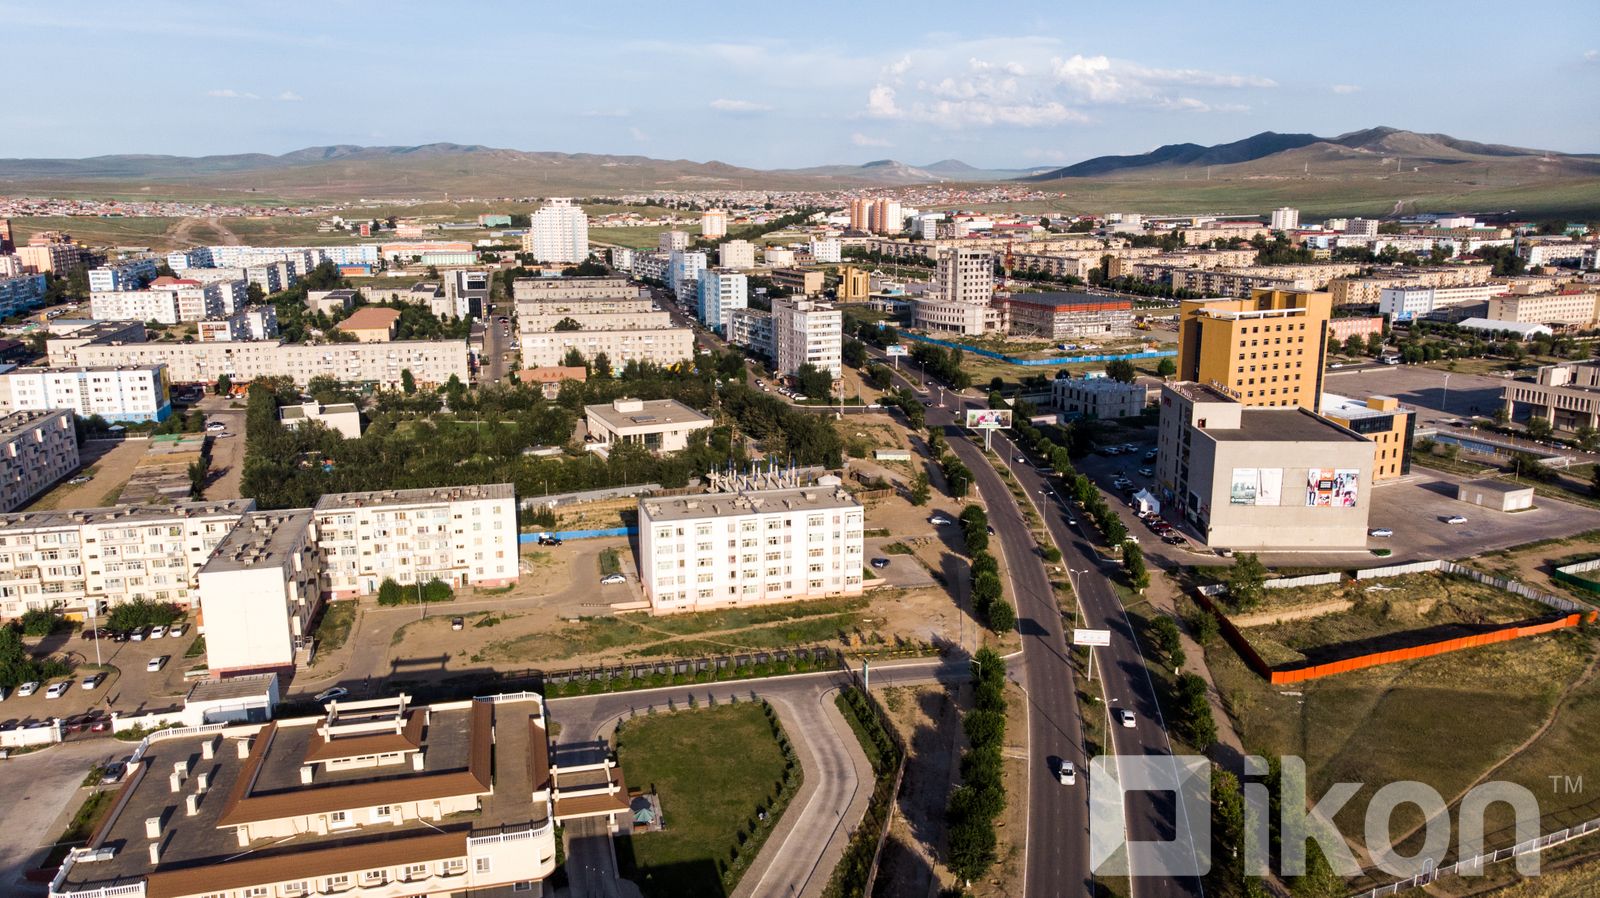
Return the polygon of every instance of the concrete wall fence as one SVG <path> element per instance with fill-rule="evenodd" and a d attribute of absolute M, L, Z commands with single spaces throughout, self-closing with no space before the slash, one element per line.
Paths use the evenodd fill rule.
<path fill-rule="evenodd" d="M 1560 617 L 1535 623 L 1513 624 L 1486 632 L 1397 649 L 1369 653 L 1322 664 L 1274 668 L 1265 662 L 1242 632 L 1219 607 L 1214 598 L 1227 592 L 1226 585 L 1214 584 L 1197 588 L 1197 603 L 1217 618 L 1224 638 L 1253 670 L 1274 685 L 1296 683 L 1375 666 L 1414 660 L 1579 626 L 1585 620 L 1595 620 L 1598 614 L 1590 606 L 1539 591 L 1517 581 L 1490 575 L 1449 561 L 1431 560 L 1356 571 L 1353 578 L 1357 581 L 1419 573 L 1436 572 L 1469 577 L 1477 582 L 1527 598 L 1564 613 Z M 1345 575 L 1341 571 L 1268 581 L 1263 585 L 1269 588 L 1340 583 Z M 1587 570 L 1600 569 L 1600 558 L 1567 567 Z"/>
<path fill-rule="evenodd" d="M 1594 579 L 1578 576 L 1582 573 L 1600 569 L 1600 557 L 1559 567 L 1551 575 L 1552 579 L 1588 592 L 1600 593 L 1600 583 Z"/>

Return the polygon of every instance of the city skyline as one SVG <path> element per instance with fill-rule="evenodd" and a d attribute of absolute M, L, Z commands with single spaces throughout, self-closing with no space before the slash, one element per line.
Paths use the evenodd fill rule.
<path fill-rule="evenodd" d="M 1067 164 L 1100 155 L 1144 152 L 1168 142 L 1220 143 L 1268 130 L 1329 136 L 1378 125 L 1565 152 L 1600 152 L 1600 139 L 1573 105 L 1600 86 L 1600 43 L 1576 30 L 1537 34 L 1490 33 L 1471 14 L 1445 19 L 1416 8 L 1385 9 L 1382 24 L 1362 15 L 1339 20 L 1299 8 L 1174 9 L 1155 22 L 1107 8 L 1011 12 L 1003 22 L 981 8 L 932 3 L 912 22 L 899 10 L 821 5 L 818 15 L 781 20 L 767 10 L 733 9 L 711 18 L 675 16 L 647 7 L 600 20 L 558 11 L 510 9 L 457 22 L 416 4 L 386 4 L 382 16 L 357 17 L 360 6 L 324 22 L 325 6 L 245 4 L 207 20 L 179 3 L 95 7 L 89 15 L 9 1 L 0 5 L 0 16 L 18 36 L 8 72 L 15 90 L 50 90 L 52 104 L 15 104 L 0 112 L 6 157 L 76 157 L 128 153 L 195 155 L 289 151 L 328 144 L 407 145 L 447 142 L 519 149 L 713 160 L 763 169 L 895 159 L 919 165 L 951 157 L 982 167 L 1020 168 Z M 105 108 L 139 109 L 158 127 L 110 130 L 93 126 Z M 1518 58 L 1517 78 L 1491 76 L 1495 59 Z M 1419 34 L 1439 53 L 1417 58 Z M 1315 30 L 1317 42 L 1296 42 L 1292 35 Z"/>

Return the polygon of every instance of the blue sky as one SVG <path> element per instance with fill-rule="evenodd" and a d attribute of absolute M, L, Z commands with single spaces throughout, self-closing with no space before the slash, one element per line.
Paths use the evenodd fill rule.
<path fill-rule="evenodd" d="M 632 154 L 778 168 L 894 157 L 917 165 L 952 156 L 980 166 L 1019 167 L 1072 162 L 1104 153 L 1136 153 L 1170 142 L 1221 143 L 1265 130 L 1334 134 L 1380 124 L 1485 141 L 1573 152 L 1600 152 L 1600 34 L 1592 2 L 1546 2 L 1530 22 L 1502 3 L 1413 4 L 1079 3 L 839 3 L 823 0 L 800 4 L 356 2 L 61 2 L 0 0 L 0 34 L 7 34 L 3 74 L 14 97 L 0 104 L 0 156 L 273 152 L 334 143 L 404 145 L 444 141 L 532 150 Z"/>

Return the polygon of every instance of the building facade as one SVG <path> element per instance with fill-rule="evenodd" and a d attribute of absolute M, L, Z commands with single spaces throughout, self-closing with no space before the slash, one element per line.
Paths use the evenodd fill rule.
<path fill-rule="evenodd" d="M 404 382 L 403 372 L 410 371 L 416 384 L 427 389 L 445 384 L 453 376 L 466 383 L 470 377 L 469 355 L 466 340 L 408 341 L 368 343 L 288 344 L 275 341 L 230 341 L 186 344 L 170 342 L 127 342 L 119 340 L 93 340 L 63 351 L 68 364 L 87 367 L 165 365 L 173 383 L 215 383 L 222 375 L 239 384 L 265 377 L 289 376 L 302 388 L 313 378 L 326 375 L 342 383 L 371 383 L 393 388 Z"/>
<path fill-rule="evenodd" d="M 1052 401 L 1055 407 L 1065 415 L 1101 419 L 1111 419 L 1137 416 L 1145 411 L 1148 390 L 1142 385 L 1125 383 L 1105 377 L 1095 378 L 1077 378 L 1065 377 L 1055 379 L 1051 385 Z"/>
<path fill-rule="evenodd" d="M 676 452 L 687 448 L 690 434 L 713 427 L 711 418 L 676 400 L 618 399 L 609 404 L 585 406 L 588 441 L 586 448 L 605 450 L 616 444 L 627 443 L 639 445 L 657 454 Z"/>
<path fill-rule="evenodd" d="M 750 242 L 743 240 L 729 240 L 719 246 L 718 251 L 718 261 L 721 268 L 740 269 L 754 268 L 756 264 L 755 247 Z"/>
<path fill-rule="evenodd" d="M 1378 310 L 1381 315 L 1387 316 L 1393 321 L 1405 321 L 1420 317 L 1426 317 L 1444 308 L 1469 303 L 1487 302 L 1503 290 L 1503 285 L 1495 284 L 1451 287 L 1403 286 L 1385 288 L 1380 291 Z"/>
<path fill-rule="evenodd" d="M 1115 335 L 1131 332 L 1133 325 L 1133 303 L 1131 298 L 1067 292 L 1048 293 L 1016 293 L 995 302 L 1004 304 L 1009 333 L 1016 335 L 1035 336 L 1053 340 L 1082 337 Z"/>
<path fill-rule="evenodd" d="M 111 423 L 132 423 L 167 420 L 172 411 L 167 373 L 163 365 L 46 368 L 38 367 L 16 368 L 0 373 L 0 411 L 9 412 L 31 410 L 66 409 L 85 419 L 96 415 Z"/>
<path fill-rule="evenodd" d="M 530 217 L 530 227 L 523 239 L 523 249 L 541 263 L 574 263 L 584 261 L 588 256 L 588 219 L 586 213 L 569 198 L 552 198 Z"/>
<path fill-rule="evenodd" d="M 1523 323 L 1586 326 L 1593 325 L 1600 317 L 1597 307 L 1600 293 L 1585 291 L 1566 291 L 1562 292 L 1520 295 L 1504 294 L 1490 298 L 1487 317 L 1496 321 Z"/>
<path fill-rule="evenodd" d="M 1402 408 L 1395 397 L 1376 395 L 1360 401 L 1324 392 L 1321 398 L 1320 415 L 1327 419 L 1375 443 L 1372 477 L 1374 483 L 1395 479 L 1410 472 L 1411 452 L 1416 417 L 1409 410 Z"/>
<path fill-rule="evenodd" d="M 319 559 L 310 509 L 283 511 L 257 511 L 243 515 L 197 572 L 197 587 L 206 642 L 207 666 L 212 677 L 276 671 L 287 672 L 309 663 L 311 648 L 311 625 L 321 606 Z"/>
<path fill-rule="evenodd" d="M 523 363 L 530 367 L 561 367 L 570 351 L 575 350 L 586 360 L 592 361 L 603 352 L 616 369 L 631 361 L 646 362 L 665 367 L 692 359 L 694 352 L 694 332 L 688 328 L 670 327 L 601 330 L 553 331 L 538 333 L 524 331 L 521 336 Z"/>
<path fill-rule="evenodd" d="M 808 364 L 827 372 L 836 380 L 842 376 L 842 313 L 830 304 L 798 297 L 774 298 L 772 305 L 773 360 L 775 369 L 780 376 L 796 375 L 801 367 Z"/>
<path fill-rule="evenodd" d="M 0 276 L 0 316 L 8 317 L 40 307 L 43 303 L 47 288 L 46 279 L 43 274 L 17 274 Z"/>
<path fill-rule="evenodd" d="M 1505 410 L 1515 420 L 1519 414 L 1519 406 L 1533 415 L 1549 421 L 1554 429 L 1566 433 L 1575 432 L 1585 427 L 1600 428 L 1600 365 L 1592 362 L 1572 362 L 1545 366 L 1538 369 L 1535 381 L 1511 381 L 1504 387 L 1502 396 Z"/>
<path fill-rule="evenodd" d="M 80 462 L 75 423 L 71 412 L 63 409 L 12 412 L 0 418 L 0 512 L 11 512 L 26 504 L 60 480 L 78 469 Z"/>
<path fill-rule="evenodd" d="M 719 269 L 702 271 L 697 284 L 697 316 L 701 322 L 719 334 L 725 334 L 733 310 L 748 306 L 748 280 L 746 274 Z"/>
<path fill-rule="evenodd" d="M 938 251 L 930 292 L 945 301 L 988 306 L 994 294 L 994 254 L 984 249 L 950 248 Z"/>
<path fill-rule="evenodd" d="M 1316 409 L 1324 372 L 1331 301 L 1328 293 L 1304 291 L 1256 291 L 1248 300 L 1216 299 L 1188 300 L 1180 302 L 1178 379 L 1216 385 L 1248 406 L 1293 406 Z"/>

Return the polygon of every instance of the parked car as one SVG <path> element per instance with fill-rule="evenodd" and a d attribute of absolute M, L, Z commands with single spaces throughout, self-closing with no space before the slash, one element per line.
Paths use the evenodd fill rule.
<path fill-rule="evenodd" d="M 1163 542 L 1173 545 L 1180 545 L 1186 543 L 1185 537 L 1175 531 L 1162 536 Z"/>
<path fill-rule="evenodd" d="M 1376 538 L 1388 538 L 1394 536 L 1394 531 L 1389 528 L 1375 528 L 1369 531 L 1369 536 Z"/>
<path fill-rule="evenodd" d="M 186 634 L 187 628 L 185 624 L 174 624 L 167 630 L 167 638 L 179 638 Z"/>
<path fill-rule="evenodd" d="M 621 584 L 626 582 L 626 576 L 620 573 L 615 573 L 604 576 L 599 582 L 603 585 L 608 585 Z"/>
<path fill-rule="evenodd" d="M 36 681 L 29 681 L 23 683 L 17 687 L 16 694 L 20 697 L 27 697 L 36 693 L 39 689 L 40 683 Z"/>
<path fill-rule="evenodd" d="M 333 687 L 316 695 L 313 699 L 319 703 L 324 703 L 346 697 L 350 694 L 350 690 L 344 687 Z"/>
<path fill-rule="evenodd" d="M 126 765 L 119 761 L 107 764 L 102 770 L 100 785 L 106 786 L 113 785 L 121 780 L 126 770 Z M 108 721 L 97 720 L 91 727 L 95 731 L 101 731 L 95 728 L 109 725 Z"/>
<path fill-rule="evenodd" d="M 129 641 L 131 635 L 128 631 L 122 630 L 109 631 L 110 635 L 114 642 L 120 643 Z"/>
<path fill-rule="evenodd" d="M 46 700 L 52 700 L 61 698 L 70 688 L 72 684 L 70 680 L 67 680 L 51 684 L 46 690 L 45 695 Z"/>
<path fill-rule="evenodd" d="M 1135 713 L 1128 709 L 1119 709 L 1117 713 L 1117 717 L 1122 727 L 1129 728 L 1134 728 L 1136 724 L 1136 718 Z"/>
<path fill-rule="evenodd" d="M 152 639 L 156 639 L 163 638 L 166 634 L 166 625 L 157 625 L 152 627 L 149 632 L 147 638 Z"/>
<path fill-rule="evenodd" d="M 1464 516 L 1460 515 L 1451 515 L 1446 521 L 1447 524 L 1456 525 L 1464 524 L 1468 523 L 1468 519 Z"/>
<path fill-rule="evenodd" d="M 93 477 L 81 475 L 71 478 L 68 482 L 73 485 L 79 485 L 91 482 L 92 478 Z"/>
<path fill-rule="evenodd" d="M 542 546 L 559 546 L 563 544 L 563 540 L 557 537 L 549 535 L 541 535 L 538 540 L 538 544 Z"/>
<path fill-rule="evenodd" d="M 953 520 L 942 514 L 934 514 L 928 518 L 928 522 L 937 526 L 945 526 L 953 524 Z"/>
<path fill-rule="evenodd" d="M 157 672 L 161 670 L 170 659 L 170 655 L 161 655 L 148 659 L 146 669 L 150 672 Z"/>
<path fill-rule="evenodd" d="M 128 639 L 132 641 L 142 641 L 146 638 L 147 632 L 145 628 L 141 627 L 137 627 L 128 632 Z"/>
<path fill-rule="evenodd" d="M 80 685 L 83 690 L 91 690 L 95 689 L 104 682 L 108 675 L 103 672 L 98 672 L 86 677 L 82 680 Z"/>
<path fill-rule="evenodd" d="M 1158 455 L 1158 450 L 1154 449 L 1150 449 L 1143 455 L 1145 461 L 1152 461 L 1156 459 Z"/>
<path fill-rule="evenodd" d="M 880 569 L 886 568 L 890 563 L 890 559 L 883 557 L 878 557 L 871 559 L 870 564 L 873 568 Z"/>
<path fill-rule="evenodd" d="M 226 429 L 226 425 L 222 422 L 216 421 L 206 423 L 206 430 L 209 432 L 220 432 Z"/>
<path fill-rule="evenodd" d="M 1076 773 L 1074 764 L 1070 761 L 1062 760 L 1057 771 L 1059 783 L 1063 785 L 1073 785 L 1076 781 Z"/>
<path fill-rule="evenodd" d="M 452 618 L 451 625 L 452 630 L 459 631 L 464 629 L 464 617 L 458 616 Z"/>
<path fill-rule="evenodd" d="M 1143 467 L 1138 470 L 1138 473 L 1142 476 L 1148 478 L 1154 476 L 1154 470 L 1148 467 Z"/>

